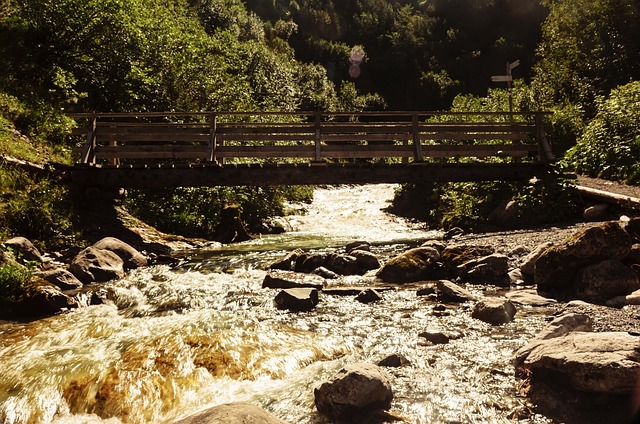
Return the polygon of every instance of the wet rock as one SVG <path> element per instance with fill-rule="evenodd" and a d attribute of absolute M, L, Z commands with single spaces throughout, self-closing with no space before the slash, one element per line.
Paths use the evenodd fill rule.
<path fill-rule="evenodd" d="M 513 303 L 528 306 L 540 307 L 543 306 L 549 306 L 557 303 L 557 300 L 549 298 L 544 297 L 538 294 L 536 290 L 525 289 L 523 290 L 519 290 L 507 292 L 504 296 L 508 299 Z"/>
<path fill-rule="evenodd" d="M 632 218 L 623 224 L 623 227 L 628 234 L 629 234 L 632 239 L 634 243 L 640 243 L 640 217 L 635 217 L 637 218 Z"/>
<path fill-rule="evenodd" d="M 404 355 L 400 354 L 393 354 L 386 357 L 379 361 L 377 365 L 387 367 L 396 368 L 411 364 L 410 362 Z"/>
<path fill-rule="evenodd" d="M 442 259 L 445 265 L 448 269 L 455 270 L 458 266 L 481 257 L 491 255 L 496 251 L 492 246 L 478 246 L 456 245 L 451 246 L 447 246 L 442 253 Z"/>
<path fill-rule="evenodd" d="M 575 278 L 579 270 L 587 265 L 594 264 L 609 259 L 619 260 L 625 257 L 630 251 L 632 245 L 630 236 L 626 233 L 618 223 L 610 222 L 599 226 L 590 228 L 579 233 L 559 244 L 546 250 L 535 263 L 534 277 L 539 290 L 561 296 L 575 296 L 574 287 Z"/>
<path fill-rule="evenodd" d="M 507 275 L 509 270 L 508 263 L 509 259 L 506 255 L 498 254 L 492 254 L 483 257 L 465 262 L 457 267 L 458 272 L 461 277 L 466 280 L 484 283 L 492 283 L 500 285 L 508 285 L 509 280 Z"/>
<path fill-rule="evenodd" d="M 384 286 L 376 286 L 375 289 L 367 287 L 357 286 L 337 286 L 335 287 L 326 287 L 323 289 L 323 293 L 328 295 L 345 296 L 355 296 L 364 291 L 370 290 L 374 290 L 377 292 L 389 291 L 394 289 L 392 287 Z"/>
<path fill-rule="evenodd" d="M 52 284 L 53 284 L 62 290 L 72 290 L 80 288 L 83 286 L 82 282 L 78 279 L 70 272 L 67 269 L 59 268 L 55 269 L 40 271 L 35 274 Z"/>
<path fill-rule="evenodd" d="M 363 241 L 356 241 L 350 243 L 346 245 L 345 249 L 347 253 L 348 254 L 349 254 L 353 251 L 357 250 L 366 251 L 370 251 L 371 246 L 369 242 Z"/>
<path fill-rule="evenodd" d="M 319 290 L 323 288 L 325 279 L 319 275 L 298 273 L 291 271 L 284 271 L 274 270 L 268 272 L 263 279 L 262 288 L 278 288 L 282 289 L 295 288 L 314 288 Z"/>
<path fill-rule="evenodd" d="M 54 315 L 67 311 L 78 306 L 76 301 L 71 297 L 66 295 L 57 287 L 50 283 L 44 281 L 41 283 L 37 283 L 28 288 L 18 306 L 18 310 L 20 315 L 32 317 L 38 317 Z"/>
<path fill-rule="evenodd" d="M 375 302 L 380 301 L 383 299 L 380 293 L 379 293 L 374 289 L 369 288 L 364 290 L 359 293 L 358 294 L 355 299 L 360 302 L 363 303 L 371 303 Z"/>
<path fill-rule="evenodd" d="M 102 282 L 124 277 L 124 262 L 118 255 L 110 251 L 106 250 L 97 249 L 93 247 L 89 247 L 79 252 L 72 261 L 69 269 L 82 283 L 86 284 L 96 282 Z"/>
<path fill-rule="evenodd" d="M 31 261 L 42 262 L 43 260 L 42 255 L 37 248 L 33 245 L 31 241 L 24 237 L 14 237 L 2 243 L 7 247 L 10 248 L 14 253 L 15 258 L 22 261 Z"/>
<path fill-rule="evenodd" d="M 380 268 L 380 263 L 378 259 L 375 255 L 370 252 L 362 250 L 357 249 L 350 252 L 349 255 L 356 258 L 356 262 L 360 269 L 366 271 L 372 270 Z"/>
<path fill-rule="evenodd" d="M 283 257 L 273 262 L 269 265 L 269 269 L 291 271 L 295 270 L 295 266 L 298 258 L 305 253 L 302 249 L 296 249 Z"/>
<path fill-rule="evenodd" d="M 606 260 L 597 264 L 585 267 L 578 274 L 575 285 L 576 295 L 581 299 L 595 303 L 605 301 L 618 296 L 625 296 L 640 288 L 640 281 L 637 274 L 629 267 L 617 260 Z"/>
<path fill-rule="evenodd" d="M 353 364 L 345 367 L 332 377 L 330 381 L 324 383 L 314 390 L 315 405 L 318 411 L 331 419 L 341 419 L 354 420 L 372 413 L 379 409 L 389 409 L 393 398 L 393 391 L 387 375 L 380 367 L 372 364 Z"/>
<path fill-rule="evenodd" d="M 447 344 L 449 343 L 450 339 L 449 335 L 445 334 L 441 332 L 423 332 L 418 335 L 423 338 L 432 345 Z"/>
<path fill-rule="evenodd" d="M 574 390 L 591 392 L 621 394 L 632 394 L 637 384 L 640 367 L 640 337 L 624 332 L 572 332 L 562 336 L 540 341 L 528 350 L 528 354 L 519 356 L 518 366 L 531 374 L 533 379 L 538 378 L 542 380 L 548 379 L 552 382 L 560 376 L 567 381 Z"/>
<path fill-rule="evenodd" d="M 257 406 L 247 403 L 230 403 L 216 406 L 197 414 L 174 422 L 173 424 L 287 424 L 287 423 Z"/>
<path fill-rule="evenodd" d="M 440 267 L 438 262 L 440 255 L 436 249 L 429 247 L 419 247 L 407 251 L 393 258 L 389 261 L 377 272 L 376 276 L 384 281 L 398 283 L 404 283 L 432 279 L 436 279 L 440 273 Z"/>
<path fill-rule="evenodd" d="M 325 265 L 327 254 L 317 253 L 313 254 L 307 253 L 303 253 L 297 256 L 296 261 L 294 268 L 296 272 L 310 273 L 317 268 Z"/>
<path fill-rule="evenodd" d="M 275 303 L 278 309 L 287 310 L 294 312 L 304 312 L 313 310 L 319 301 L 319 297 L 318 290 L 313 288 L 293 288 L 283 290 L 276 295 L 275 299 Z"/>
<path fill-rule="evenodd" d="M 485 298 L 478 302 L 475 306 L 472 312 L 472 317 L 493 325 L 501 325 L 512 321 L 516 313 L 516 309 L 512 302 L 507 299 L 497 298 Z"/>
<path fill-rule="evenodd" d="M 114 253 L 122 259 L 125 270 L 134 269 L 140 267 L 148 266 L 148 259 L 137 250 L 128 244 L 114 237 L 106 237 L 93 244 L 93 248 L 101 250 L 106 250 Z"/>
<path fill-rule="evenodd" d="M 326 279 L 338 279 L 339 275 L 336 273 L 322 266 L 321 266 L 312 271 L 313 274 L 318 275 Z"/>
<path fill-rule="evenodd" d="M 438 280 L 436 283 L 437 299 L 442 302 L 462 303 L 463 302 L 477 300 L 476 296 L 467 290 L 452 282 L 447 280 Z"/>
<path fill-rule="evenodd" d="M 521 266 L 520 264 L 520 269 L 523 274 L 530 276 L 534 276 L 535 267 L 535 263 L 540 256 L 548 249 L 553 246 L 553 242 L 546 242 L 539 245 L 523 258 Z"/>
<path fill-rule="evenodd" d="M 342 255 L 334 253 L 330 253 L 326 258 L 323 264 L 326 268 L 340 275 L 362 275 L 367 271 L 360 266 L 356 257 L 348 255 Z"/>
<path fill-rule="evenodd" d="M 432 296 L 435 300 L 437 293 L 436 282 L 427 282 L 421 287 L 416 291 L 416 295 L 420 297 L 421 296 Z"/>

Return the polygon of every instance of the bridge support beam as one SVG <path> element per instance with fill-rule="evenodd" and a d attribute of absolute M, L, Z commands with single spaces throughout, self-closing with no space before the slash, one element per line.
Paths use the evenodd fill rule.
<path fill-rule="evenodd" d="M 298 185 L 392 183 L 442 182 L 451 181 L 525 180 L 546 171 L 548 166 L 541 164 L 449 164 L 412 163 L 408 165 L 397 164 L 385 165 L 360 164 L 294 165 L 241 165 L 233 166 L 197 165 L 181 167 L 105 167 L 79 166 L 68 169 L 67 176 L 71 183 L 83 187 L 114 188 L 147 188 L 158 189 L 183 186 Z"/>

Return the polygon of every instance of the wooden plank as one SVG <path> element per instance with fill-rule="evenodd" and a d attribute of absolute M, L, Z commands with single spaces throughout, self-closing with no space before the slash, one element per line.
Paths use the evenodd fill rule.
<path fill-rule="evenodd" d="M 316 135 L 312 133 L 304 134 L 265 134 L 261 135 L 251 134 L 222 134 L 218 133 L 216 137 L 220 140 L 231 141 L 314 141 Z"/>
<path fill-rule="evenodd" d="M 126 159 L 173 158 L 206 158 L 208 151 L 207 146 L 97 146 L 95 152 L 97 157 L 111 159 Z"/>
<path fill-rule="evenodd" d="M 97 133 L 96 136 L 98 141 L 106 141 L 115 140 L 123 143 L 142 142 L 140 143 L 156 142 L 160 143 L 165 142 L 190 142 L 203 143 L 208 141 L 210 137 L 208 133 L 196 134 L 184 134 L 180 133 L 172 134 L 163 133 L 151 134 L 111 134 Z"/>

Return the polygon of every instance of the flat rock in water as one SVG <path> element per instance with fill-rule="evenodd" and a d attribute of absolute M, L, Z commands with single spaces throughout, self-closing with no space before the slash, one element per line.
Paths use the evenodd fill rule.
<path fill-rule="evenodd" d="M 215 406 L 196 415 L 176 421 L 172 424 L 287 424 L 287 422 L 283 421 L 259 407 L 248 403 L 232 403 Z"/>
<path fill-rule="evenodd" d="M 322 289 L 324 285 L 325 279 L 319 275 L 299 273 L 291 271 L 272 270 L 268 272 L 263 280 L 262 287 L 265 288 L 279 288 L 283 289 L 294 288 L 309 288 Z"/>
<path fill-rule="evenodd" d="M 438 280 L 436 283 L 436 295 L 438 300 L 442 302 L 463 302 L 477 300 L 476 296 L 467 290 L 452 282 L 447 280 Z"/>
<path fill-rule="evenodd" d="M 519 290 L 507 292 L 504 296 L 514 303 L 527 306 L 549 306 L 557 303 L 558 302 L 554 299 L 547 298 L 539 295 L 536 290 L 530 289 L 526 289 L 522 290 Z"/>
<path fill-rule="evenodd" d="M 516 309 L 512 302 L 507 299 L 497 298 L 486 298 L 479 301 L 475 306 L 472 313 L 472 317 L 493 325 L 498 325 L 507 323 L 512 321 L 516 313 Z"/>
<path fill-rule="evenodd" d="M 278 309 L 283 309 L 295 312 L 304 312 L 313 310 L 319 301 L 319 297 L 318 290 L 313 288 L 292 288 L 283 290 L 276 295 L 275 302 Z"/>

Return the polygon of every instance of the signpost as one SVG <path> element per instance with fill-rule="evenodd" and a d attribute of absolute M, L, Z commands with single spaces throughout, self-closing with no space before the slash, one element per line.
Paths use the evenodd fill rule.
<path fill-rule="evenodd" d="M 512 86 L 513 77 L 512 76 L 512 70 L 520 65 L 520 60 L 517 60 L 511 63 L 507 62 L 506 65 L 506 75 L 500 75 L 492 76 L 491 79 L 492 82 L 507 82 L 508 93 L 509 99 L 509 111 L 513 112 Z"/>

